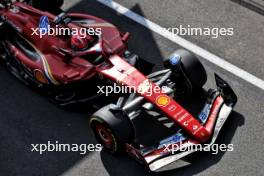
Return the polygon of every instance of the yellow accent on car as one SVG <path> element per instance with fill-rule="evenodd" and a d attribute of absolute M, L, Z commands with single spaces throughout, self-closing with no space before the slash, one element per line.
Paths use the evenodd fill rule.
<path fill-rule="evenodd" d="M 164 107 L 168 105 L 170 102 L 170 98 L 166 95 L 160 95 L 162 96 L 158 96 L 158 98 L 156 100 L 157 105 L 161 106 L 165 106 Z"/>

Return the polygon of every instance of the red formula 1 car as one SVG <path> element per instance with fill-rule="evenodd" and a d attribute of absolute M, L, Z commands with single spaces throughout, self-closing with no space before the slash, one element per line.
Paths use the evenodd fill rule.
<path fill-rule="evenodd" d="M 193 152 L 188 150 L 184 152 L 169 150 L 177 145 L 179 149 L 190 145 L 201 144 L 214 144 L 219 132 L 232 110 L 237 101 L 236 95 L 227 83 L 215 74 L 217 89 L 208 90 L 204 107 L 199 115 L 194 116 L 177 101 L 177 97 L 196 92 L 202 88 L 207 79 L 205 70 L 197 58 L 186 50 L 179 50 L 163 61 L 166 69 L 145 76 L 142 71 L 147 69 L 140 62 L 145 63 L 135 55 L 127 51 L 126 44 L 128 37 L 128 33 L 122 33 L 113 25 L 103 20 L 93 16 L 82 14 L 67 14 L 63 12 L 56 16 L 36 9 L 24 3 L 19 2 L 1 1 L 0 13 L 1 17 L 1 39 L 0 43 L 1 55 L 1 61 L 6 64 L 9 71 L 26 84 L 36 86 L 47 91 L 49 95 L 53 100 L 61 105 L 72 103 L 94 100 L 101 96 L 98 92 L 98 86 L 111 86 L 115 84 L 129 88 L 134 92 L 118 94 L 117 103 L 108 104 L 104 101 L 105 105 L 91 116 L 90 123 L 91 127 L 96 137 L 106 150 L 114 154 L 124 151 L 135 158 L 141 163 L 146 165 L 150 170 L 154 171 Z M 174 123 L 174 133 L 161 140 L 154 140 L 152 144 L 147 145 L 138 140 L 137 128 L 134 122 L 138 117 L 144 117 L 144 113 L 150 111 L 162 114 Z M 100 27 L 102 33 L 97 36 L 88 35 L 84 38 L 74 34 L 66 35 L 32 35 L 32 28 L 38 28 L 45 31 L 47 23 L 51 26 L 61 27 L 65 29 L 96 28 Z"/>
<path fill-rule="evenodd" d="M 60 105 L 67 105 L 72 103 L 92 101 L 102 96 L 97 94 L 98 90 L 97 85 L 106 85 L 109 81 L 106 79 L 102 79 L 101 74 L 99 74 L 98 69 L 104 66 L 106 68 L 110 67 L 108 60 L 110 55 L 117 55 L 128 61 L 131 65 L 138 65 L 139 61 L 137 56 L 127 51 L 126 44 L 129 34 L 127 33 L 122 34 L 115 26 L 103 20 L 93 16 L 75 13 L 67 14 L 62 12 L 56 16 L 50 13 L 36 9 L 24 2 L 19 2 L 13 3 L 10 1 L 2 1 L 0 9 L 0 30 L 1 34 L 0 39 L 1 60 L 6 65 L 8 70 L 21 81 L 28 85 L 39 87 L 47 92 L 51 100 Z M 44 35 L 39 31 L 45 26 L 61 32 L 60 34 Z M 85 36 L 81 36 L 81 31 L 85 28 L 91 32 L 98 30 L 101 35 Z M 52 12 L 61 10 L 51 9 Z M 75 31 L 78 31 L 73 35 L 71 34 Z M 38 1 L 39 3 L 44 1 Z"/>

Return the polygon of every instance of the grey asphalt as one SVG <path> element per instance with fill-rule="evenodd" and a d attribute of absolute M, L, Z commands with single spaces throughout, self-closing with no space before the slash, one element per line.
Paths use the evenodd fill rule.
<path fill-rule="evenodd" d="M 9 74 L 4 68 L 0 67 L 0 170 L 0 175 L 8 176 L 19 175 L 44 175 L 74 175 L 78 176 L 87 175 L 111 175 L 115 176 L 124 175 L 214 175 L 252 175 L 260 176 L 264 175 L 264 148 L 264 107 L 263 103 L 264 97 L 264 91 L 259 89 L 211 63 L 202 59 L 209 76 L 206 88 L 214 86 L 213 72 L 216 72 L 231 84 L 238 96 L 239 101 L 221 133 L 218 143 L 234 144 L 234 152 L 222 152 L 217 155 L 213 155 L 209 153 L 197 153 L 186 159 L 192 164 L 178 169 L 178 163 L 173 163 L 160 173 L 148 173 L 143 168 L 130 158 L 125 156 L 114 157 L 105 152 L 93 152 L 83 155 L 73 152 L 52 152 L 41 155 L 30 151 L 31 143 L 47 143 L 47 141 L 58 141 L 62 143 L 96 143 L 87 124 L 88 112 L 66 111 L 52 104 L 43 96 L 23 85 Z M 218 27 L 234 27 L 234 36 L 215 39 L 209 37 L 183 36 L 185 38 L 264 80 L 264 61 L 263 57 L 264 41 L 263 33 L 264 25 L 264 17 L 259 13 L 238 3 L 227 0 L 203 0 L 199 1 L 189 0 L 139 0 L 117 0 L 117 2 L 164 27 L 176 27 L 181 24 L 188 25 Z M 131 32 L 132 36 L 129 45 L 129 49 L 157 65 L 155 69 L 161 68 L 161 59 L 180 47 L 174 43 L 160 36 L 106 7 L 92 0 L 74 1 L 67 0 L 64 8 L 74 12 L 82 12 L 101 17 L 118 26 L 121 30 Z"/>

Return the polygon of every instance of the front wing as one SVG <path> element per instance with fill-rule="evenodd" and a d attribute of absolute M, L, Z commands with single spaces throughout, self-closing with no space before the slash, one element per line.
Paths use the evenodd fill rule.
<path fill-rule="evenodd" d="M 184 157 L 193 153 L 198 150 L 181 150 L 185 148 L 189 148 L 193 145 L 201 144 L 201 142 L 190 137 L 181 130 L 180 130 L 175 134 L 165 139 L 156 144 L 151 147 L 137 149 L 127 143 L 127 152 L 132 156 L 142 163 L 146 165 L 152 171 L 156 171 L 161 168 Z M 232 111 L 237 101 L 237 97 L 229 85 L 222 79 L 217 75 L 215 75 L 216 83 L 218 89 L 211 93 L 211 101 L 207 102 L 204 107 L 199 116 L 199 120 L 203 125 L 206 128 L 213 131 L 209 140 L 205 142 L 207 148 L 214 144 L 224 124 L 228 118 Z M 178 148 L 175 151 L 175 145 Z"/>

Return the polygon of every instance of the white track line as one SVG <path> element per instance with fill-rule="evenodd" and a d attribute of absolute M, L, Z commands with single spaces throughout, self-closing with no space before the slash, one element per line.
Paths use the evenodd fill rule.
<path fill-rule="evenodd" d="M 202 48 L 190 42 L 179 36 L 175 35 L 159 25 L 135 13 L 123 6 L 118 3 L 111 0 L 96 0 L 106 6 L 107 6 L 111 8 L 121 14 L 129 18 L 138 23 L 151 30 L 168 39 L 189 50 L 197 55 L 222 68 L 237 76 L 263 90 L 264 90 L 264 81 L 257 77 L 234 65 L 217 56 Z"/>

